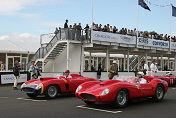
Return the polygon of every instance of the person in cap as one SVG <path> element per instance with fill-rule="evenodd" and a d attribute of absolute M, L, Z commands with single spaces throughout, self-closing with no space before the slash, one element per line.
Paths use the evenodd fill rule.
<path fill-rule="evenodd" d="M 70 71 L 68 70 L 65 71 L 65 76 L 63 77 L 68 78 L 72 78 L 72 76 L 70 76 Z"/>
<path fill-rule="evenodd" d="M 118 76 L 118 69 L 117 62 L 118 61 L 114 60 L 112 66 L 111 64 L 108 70 L 109 74 L 108 73 L 109 80 L 112 80 L 114 76 Z"/>
<path fill-rule="evenodd" d="M 70 80 L 69 79 L 73 77 L 71 76 L 70 75 L 70 71 L 68 70 L 65 71 L 65 76 L 64 77 L 66 78 L 63 79 L 65 83 L 66 90 L 69 90 L 69 86 Z"/>
<path fill-rule="evenodd" d="M 155 77 L 158 70 L 158 68 L 157 68 L 155 60 L 153 60 L 152 64 L 150 66 L 151 72 L 151 76 L 154 77 Z"/>
<path fill-rule="evenodd" d="M 140 84 L 144 84 L 148 83 L 146 79 L 143 78 L 144 74 L 143 72 L 138 72 L 137 75 L 137 82 Z"/>

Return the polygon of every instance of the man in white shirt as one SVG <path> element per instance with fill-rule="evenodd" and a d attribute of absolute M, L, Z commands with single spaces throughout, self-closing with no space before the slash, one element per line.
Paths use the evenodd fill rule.
<path fill-rule="evenodd" d="M 153 62 L 150 66 L 151 72 L 151 76 L 154 77 L 155 77 L 158 70 L 158 68 L 157 68 L 155 60 L 153 60 Z"/>
<path fill-rule="evenodd" d="M 138 72 L 137 75 L 137 82 L 140 84 L 144 84 L 148 83 L 146 79 L 143 78 L 144 74 L 143 72 Z"/>
<path fill-rule="evenodd" d="M 140 72 L 141 71 L 145 74 L 143 75 L 147 75 L 147 72 L 149 69 L 148 65 L 144 62 L 146 61 L 142 61 Z"/>

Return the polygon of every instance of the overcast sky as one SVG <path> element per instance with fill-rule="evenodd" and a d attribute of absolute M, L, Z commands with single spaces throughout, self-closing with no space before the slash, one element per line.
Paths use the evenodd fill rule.
<path fill-rule="evenodd" d="M 66 18 L 69 20 L 69 25 L 75 23 L 81 23 L 84 28 L 86 23 L 91 24 L 91 0 L 0 0 L 0 40 L 7 40 L 5 39 L 14 40 L 20 40 L 24 41 L 27 40 L 31 40 L 35 43 L 39 44 L 40 34 L 51 33 L 55 31 L 55 27 L 63 27 Z M 102 25 L 106 24 L 115 25 L 119 30 L 123 27 L 131 29 L 135 29 L 137 22 L 137 0 L 94 0 L 94 22 Z M 159 7 L 149 4 L 147 5 L 151 8 L 151 12 L 139 7 L 139 30 L 146 31 L 155 31 L 159 33 L 164 33 L 162 34 L 170 33 L 170 7 Z M 176 6 L 176 0 L 147 0 L 154 4 L 163 5 L 167 5 L 171 3 Z M 175 35 L 176 33 L 176 17 L 172 17 L 172 34 Z"/>

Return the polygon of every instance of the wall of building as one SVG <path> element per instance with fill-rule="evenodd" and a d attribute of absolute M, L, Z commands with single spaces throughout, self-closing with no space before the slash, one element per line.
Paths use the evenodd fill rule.
<path fill-rule="evenodd" d="M 44 70 L 44 72 L 64 72 L 67 68 L 67 47 L 61 52 L 62 53 L 53 60 L 49 60 L 46 64 Z M 69 53 L 69 70 L 72 72 L 80 72 L 80 64 L 81 48 L 80 44 L 70 44 Z"/>

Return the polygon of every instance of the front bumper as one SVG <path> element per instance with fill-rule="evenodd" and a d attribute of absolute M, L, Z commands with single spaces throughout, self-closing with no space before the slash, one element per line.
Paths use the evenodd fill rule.
<path fill-rule="evenodd" d="M 110 94 L 109 94 L 102 96 L 103 95 L 98 95 L 87 93 L 82 93 L 76 92 L 75 95 L 79 98 L 85 101 L 99 102 L 102 103 L 110 103 L 114 101 L 115 97 Z"/>
<path fill-rule="evenodd" d="M 38 94 L 38 95 L 43 93 L 43 85 L 42 88 L 38 89 L 36 89 L 37 85 L 25 85 L 25 86 L 21 88 L 21 92 L 22 91 L 26 93 L 29 93 Z"/>

